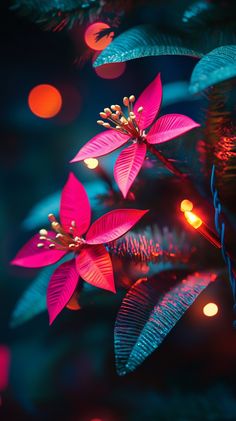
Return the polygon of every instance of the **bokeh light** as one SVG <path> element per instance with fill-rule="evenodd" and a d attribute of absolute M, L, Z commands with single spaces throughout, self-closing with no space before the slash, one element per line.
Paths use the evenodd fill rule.
<path fill-rule="evenodd" d="M 216 315 L 218 312 L 218 306 L 214 303 L 210 303 L 206 304 L 203 308 L 203 314 L 208 317 L 212 317 Z"/>
<path fill-rule="evenodd" d="M 41 118 L 47 119 L 56 116 L 59 112 L 62 106 L 62 98 L 60 92 L 54 86 L 47 84 L 41 84 L 34 87 L 30 92 L 28 97 L 28 101 L 29 107 L 33 114 Z"/>
<path fill-rule="evenodd" d="M 94 418 L 89 421 L 104 421 L 100 418 Z"/>
<path fill-rule="evenodd" d="M 181 211 L 183 212 L 188 211 L 192 211 L 193 207 L 193 203 L 190 200 L 186 199 L 182 201 L 180 207 Z"/>
<path fill-rule="evenodd" d="M 1 391 L 5 390 L 8 385 L 8 381 L 10 364 L 10 349 L 5 345 L 0 345 L 0 391 Z"/>
<path fill-rule="evenodd" d="M 84 160 L 85 165 L 86 163 L 87 168 L 92 169 L 98 168 L 97 167 L 99 163 L 99 161 L 95 158 L 88 158 Z"/>
<path fill-rule="evenodd" d="M 100 51 L 106 48 L 111 42 L 113 38 L 114 34 L 113 32 L 109 33 L 108 35 L 103 37 L 99 40 L 97 42 L 96 38 L 99 32 L 100 32 L 105 29 L 109 29 L 111 27 L 107 24 L 102 22 L 97 22 L 92 24 L 86 29 L 86 30 L 84 38 L 85 39 L 85 43 L 92 49 L 96 51 Z"/>
<path fill-rule="evenodd" d="M 125 62 L 122 62 L 118 63 L 113 63 L 105 64 L 101 66 L 95 68 L 95 71 L 98 76 L 105 79 L 114 79 L 120 77 L 125 71 L 126 67 L 126 63 Z"/>

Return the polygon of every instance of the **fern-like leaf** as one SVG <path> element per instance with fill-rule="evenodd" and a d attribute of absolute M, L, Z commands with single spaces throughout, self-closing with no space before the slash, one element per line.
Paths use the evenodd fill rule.
<path fill-rule="evenodd" d="M 132 28 L 126 31 L 119 36 L 115 38 L 113 42 L 100 54 L 94 64 L 95 67 L 109 63 L 122 62 L 143 57 L 165 55 L 183 55 L 187 56 L 200 57 L 202 56 L 202 51 L 191 47 L 191 42 L 187 37 L 167 34 L 159 32 L 154 25 L 140 25 L 140 26 Z"/>
<path fill-rule="evenodd" d="M 191 77 L 190 88 L 190 93 L 194 94 L 199 92 L 211 86 L 219 83 L 236 76 L 236 68 L 235 64 L 236 56 L 236 45 L 230 45 L 217 48 L 212 51 L 208 54 L 203 57 L 197 64 L 194 69 Z"/>
<path fill-rule="evenodd" d="M 161 279 L 155 278 L 149 280 L 145 279 L 138 280 L 129 291 L 123 301 L 117 316 L 115 327 L 115 350 L 117 371 L 119 375 L 124 375 L 136 369 L 154 350 L 158 348 L 167 335 L 180 319 L 202 291 L 207 287 L 209 283 L 215 280 L 216 275 L 211 273 L 197 273 L 190 275 L 179 283 L 173 286 L 173 280 L 169 283 L 171 275 L 167 272 L 163 274 L 165 287 L 160 283 Z"/>

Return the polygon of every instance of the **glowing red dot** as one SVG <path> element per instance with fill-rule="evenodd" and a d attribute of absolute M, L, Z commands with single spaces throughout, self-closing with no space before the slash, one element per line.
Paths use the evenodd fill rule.
<path fill-rule="evenodd" d="M 37 116 L 41 118 L 51 118 L 58 114 L 61 108 L 62 104 L 62 98 L 60 93 L 54 86 L 47 84 L 42 84 L 34 87 L 30 92 L 28 98 L 28 102 L 30 110 Z"/>
<path fill-rule="evenodd" d="M 120 77 L 124 72 L 126 67 L 126 63 L 122 62 L 120 63 L 112 63 L 103 65 L 96 68 L 95 67 L 95 71 L 99 77 L 106 79 L 114 79 Z"/>
<path fill-rule="evenodd" d="M 8 347 L 4 345 L 0 345 L 0 391 L 1 391 L 5 390 L 8 384 L 9 371 L 10 361 L 10 351 Z"/>
<path fill-rule="evenodd" d="M 92 49 L 98 51 L 100 51 L 104 49 L 109 45 L 113 38 L 114 34 L 113 32 L 108 34 L 106 37 L 106 35 L 102 37 L 102 38 L 98 40 L 96 39 L 99 32 L 100 32 L 105 29 L 109 29 L 111 27 L 107 24 L 102 22 L 97 22 L 95 23 L 90 25 L 87 29 L 84 36 L 86 44 Z"/>

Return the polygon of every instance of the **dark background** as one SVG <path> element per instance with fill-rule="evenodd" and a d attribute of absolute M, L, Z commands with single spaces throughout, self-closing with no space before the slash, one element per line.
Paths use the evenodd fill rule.
<path fill-rule="evenodd" d="M 1 98 L 1 132 L 0 153 L 1 189 L 0 212 L 1 252 L 2 261 L 0 290 L 1 306 L 1 343 L 9 347 L 11 354 L 11 366 L 8 389 L 2 393 L 0 418 L 4 420 L 59 419 L 74 421 L 89 421 L 95 417 L 103 421 L 140 420 L 236 420 L 235 383 L 235 355 L 236 349 L 235 334 L 232 327 L 231 298 L 227 281 L 218 281 L 203 293 L 157 351 L 135 372 L 125 377 L 118 377 L 115 371 L 113 347 L 113 326 L 120 300 L 115 300 L 108 306 L 96 304 L 79 312 L 64 311 L 50 329 L 46 312 L 17 329 L 9 329 L 10 316 L 19 297 L 36 275 L 36 271 L 12 267 L 8 264 L 18 249 L 32 233 L 23 226 L 23 222 L 32 207 L 45 197 L 61 189 L 72 167 L 81 182 L 95 182 L 97 176 L 82 164 L 69 165 L 69 161 L 83 144 L 98 131 L 96 123 L 98 112 L 111 103 L 119 103 L 123 95 L 138 94 L 152 80 L 157 73 L 161 71 L 163 84 L 181 80 L 188 81 L 195 61 L 191 58 L 175 57 L 154 57 L 128 62 L 125 73 L 119 79 L 107 80 L 98 77 L 92 67 L 90 59 L 82 68 L 74 63 L 80 52 L 75 41 L 76 33 L 71 34 L 67 30 L 57 33 L 44 31 L 36 25 L 10 11 L 7 4 L 3 4 L 1 15 L 1 64 L 0 68 Z M 34 116 L 28 108 L 27 99 L 30 89 L 41 82 L 54 85 L 61 91 L 63 99 L 63 110 L 53 119 L 45 120 Z M 164 108 L 164 112 L 176 112 L 186 114 L 199 121 L 202 111 L 202 101 L 186 102 Z M 145 7 L 140 7 L 126 19 L 121 28 L 152 20 L 154 14 Z M 205 318 L 202 313 L 202 307 L 209 301 L 215 301 L 219 306 L 219 314 L 213 318 Z M 104 166 L 111 175 L 113 158 L 104 158 Z M 162 19 L 160 11 L 157 18 Z M 168 199 L 168 188 L 165 194 Z"/>

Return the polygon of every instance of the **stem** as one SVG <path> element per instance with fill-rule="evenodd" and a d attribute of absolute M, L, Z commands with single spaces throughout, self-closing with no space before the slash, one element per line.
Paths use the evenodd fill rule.
<path fill-rule="evenodd" d="M 149 151 L 158 159 L 163 163 L 168 170 L 177 176 L 181 178 L 186 178 L 187 176 L 187 175 L 183 173 L 177 168 L 176 168 L 174 164 L 159 151 L 151 144 L 148 143 L 146 144 Z"/>

